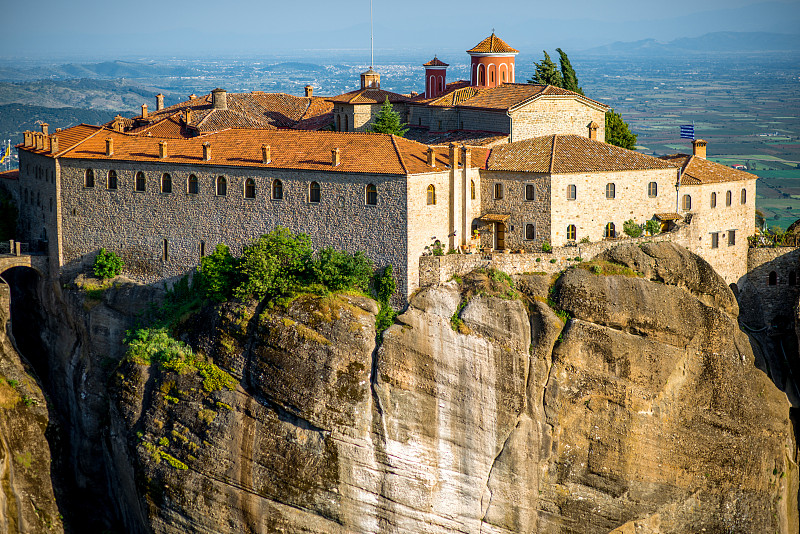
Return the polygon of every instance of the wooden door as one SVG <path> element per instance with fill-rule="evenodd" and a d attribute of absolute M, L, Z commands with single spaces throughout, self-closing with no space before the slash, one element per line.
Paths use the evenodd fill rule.
<path fill-rule="evenodd" d="M 504 223 L 495 223 L 495 235 L 496 239 L 495 250 L 505 250 L 505 233 L 506 231 Z"/>

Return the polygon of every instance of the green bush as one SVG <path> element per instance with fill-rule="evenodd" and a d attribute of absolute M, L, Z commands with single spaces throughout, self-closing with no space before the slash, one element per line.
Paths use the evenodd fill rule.
<path fill-rule="evenodd" d="M 546 253 L 548 253 L 552 252 L 552 246 L 548 241 L 544 241 L 541 246 L 541 250 Z"/>
<path fill-rule="evenodd" d="M 302 281 L 307 281 L 309 273 L 309 264 L 312 260 L 312 251 L 310 238 L 304 234 L 294 234 L 286 228 L 279 227 L 270 233 L 261 236 L 249 246 L 244 249 L 239 265 L 239 271 L 244 279 L 233 291 L 234 296 L 243 300 L 251 298 L 263 299 L 267 297 L 275 297 L 286 294 L 300 286 Z"/>
<path fill-rule="evenodd" d="M 623 223 L 623 230 L 625 234 L 631 237 L 635 238 L 641 236 L 643 231 L 641 225 L 637 224 L 631 218 Z"/>
<path fill-rule="evenodd" d="M 331 291 L 339 291 L 347 289 L 357 289 L 367 293 L 373 274 L 373 263 L 360 251 L 353 254 L 336 250 L 330 247 L 321 250 L 316 254 L 312 263 L 312 269 L 316 281 L 322 284 Z"/>
<path fill-rule="evenodd" d="M 198 288 L 204 297 L 220 303 L 230 299 L 239 281 L 238 270 L 239 261 L 232 256 L 228 247 L 223 244 L 219 244 L 211 255 L 202 258 L 197 275 L 197 282 Z"/>
<path fill-rule="evenodd" d="M 393 267 L 388 264 L 383 270 L 375 274 L 373 285 L 376 296 L 378 301 L 388 303 L 391 297 L 396 292 L 396 283 L 393 276 Z"/>
<path fill-rule="evenodd" d="M 645 222 L 645 230 L 650 236 L 660 233 L 661 229 L 660 223 L 655 220 L 651 219 Z"/>
<path fill-rule="evenodd" d="M 101 248 L 96 257 L 93 267 L 93 272 L 96 277 L 103 279 L 113 278 L 121 273 L 121 271 L 124 264 L 121 258 L 116 254 L 103 248 Z"/>

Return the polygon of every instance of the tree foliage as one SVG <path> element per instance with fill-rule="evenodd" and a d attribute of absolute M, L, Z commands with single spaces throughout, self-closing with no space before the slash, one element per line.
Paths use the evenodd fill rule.
<path fill-rule="evenodd" d="M 297 287 L 306 276 L 313 252 L 311 246 L 310 238 L 304 234 L 295 234 L 283 227 L 279 227 L 269 234 L 261 236 L 244 250 L 238 267 L 243 279 L 233 291 L 234 296 L 243 300 L 251 298 L 263 299 L 267 297 L 274 297 L 288 293 Z"/>
<path fill-rule="evenodd" d="M 528 83 L 544 85 L 552 85 L 558 87 L 563 87 L 563 79 L 561 74 L 547 52 L 543 50 L 544 58 L 541 62 L 534 62 L 535 70 L 533 77 L 528 80 Z"/>
<path fill-rule="evenodd" d="M 635 148 L 637 136 L 630 131 L 628 124 L 624 122 L 620 115 L 612 108 L 606 112 L 605 121 L 605 141 L 609 144 L 632 150 Z"/>
<path fill-rule="evenodd" d="M 631 237 L 640 237 L 643 231 L 642 226 L 636 223 L 633 219 L 630 219 L 623 222 L 623 230 L 625 234 Z"/>
<path fill-rule="evenodd" d="M 331 291 L 341 291 L 347 289 L 357 289 L 363 292 L 367 292 L 373 275 L 373 263 L 361 251 L 351 254 L 328 247 L 321 250 L 316 254 L 312 263 L 313 274 L 317 282 L 322 284 Z"/>
<path fill-rule="evenodd" d="M 650 236 L 660 233 L 661 229 L 661 226 L 659 222 L 653 219 L 651 219 L 645 222 L 645 230 Z"/>
<path fill-rule="evenodd" d="M 232 256 L 228 247 L 223 244 L 219 244 L 211 255 L 202 258 L 196 277 L 196 282 L 200 291 L 208 298 L 221 303 L 231 298 L 239 280 L 238 273 L 238 260 Z"/>
<path fill-rule="evenodd" d="M 562 81 L 562 88 L 575 92 L 582 95 L 584 94 L 582 89 L 579 85 L 576 73 L 575 72 L 566 53 L 560 48 L 555 48 L 559 55 Z"/>
<path fill-rule="evenodd" d="M 370 128 L 370 132 L 396 135 L 402 137 L 407 133 L 408 129 L 406 124 L 402 123 L 400 115 L 394 111 L 392 106 L 387 97 L 381 109 Z"/>
<path fill-rule="evenodd" d="M 105 248 L 101 248 L 96 257 L 93 267 L 93 273 L 97 278 L 106 279 L 113 278 L 121 273 L 122 268 L 124 264 L 123 260 L 115 253 L 111 251 L 107 251 Z"/>

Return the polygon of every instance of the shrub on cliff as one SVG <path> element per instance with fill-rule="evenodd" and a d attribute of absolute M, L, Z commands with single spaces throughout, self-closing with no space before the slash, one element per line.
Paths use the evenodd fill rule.
<path fill-rule="evenodd" d="M 205 297 L 218 302 L 223 302 L 231 298 L 234 290 L 239 280 L 237 269 L 239 261 L 232 256 L 228 247 L 223 244 L 219 244 L 211 255 L 202 258 L 196 277 L 196 282 L 200 291 Z"/>
<path fill-rule="evenodd" d="M 95 259 L 93 270 L 94 275 L 98 278 L 104 279 L 113 278 L 121 273 L 124 263 L 120 257 L 115 253 L 111 251 L 107 251 L 105 248 L 101 248 Z"/>
<path fill-rule="evenodd" d="M 332 291 L 339 291 L 347 289 L 357 289 L 363 292 L 367 292 L 373 275 L 373 263 L 361 251 L 351 254 L 328 247 L 317 252 L 311 264 L 311 270 L 316 281 Z"/>

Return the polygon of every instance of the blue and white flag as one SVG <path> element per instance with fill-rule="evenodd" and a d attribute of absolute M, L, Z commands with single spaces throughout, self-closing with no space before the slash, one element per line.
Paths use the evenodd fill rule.
<path fill-rule="evenodd" d="M 680 125 L 680 139 L 690 139 L 694 140 L 695 136 L 694 135 L 694 127 L 693 123 L 688 125 Z"/>

